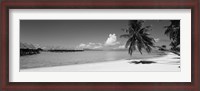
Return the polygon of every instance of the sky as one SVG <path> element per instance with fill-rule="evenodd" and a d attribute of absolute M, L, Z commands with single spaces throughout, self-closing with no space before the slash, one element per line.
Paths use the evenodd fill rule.
<path fill-rule="evenodd" d="M 48 49 L 51 48 L 64 49 L 62 48 L 73 49 L 79 49 L 83 48 L 94 49 L 123 49 L 127 39 L 118 37 L 121 35 L 126 33 L 125 32 L 121 30 L 127 28 L 128 28 L 128 20 L 20 20 L 20 42 L 25 43 L 30 43 L 35 45 L 39 45 L 40 47 Z M 145 20 L 144 25 L 145 26 L 151 25 L 151 31 L 149 32 L 151 37 L 155 38 L 157 42 L 154 44 L 158 46 L 162 45 L 166 45 L 168 48 L 170 42 L 169 37 L 164 34 L 165 29 L 164 26 L 166 26 L 170 24 L 170 20 L 161 20 L 163 21 L 155 20 Z"/>

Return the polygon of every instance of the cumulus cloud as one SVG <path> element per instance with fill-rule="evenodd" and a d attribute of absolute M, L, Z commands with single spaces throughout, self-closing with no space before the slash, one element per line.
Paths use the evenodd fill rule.
<path fill-rule="evenodd" d="M 118 41 L 117 42 L 117 38 L 116 34 L 109 34 L 109 36 L 105 42 L 104 44 L 100 43 L 96 43 L 90 42 L 86 44 L 84 43 L 82 43 L 76 47 L 76 48 L 80 49 L 78 48 L 85 49 L 100 49 L 105 48 L 111 46 L 115 46 L 115 47 L 119 44 L 121 43 Z M 120 46 L 121 49 L 123 46 Z"/>
<path fill-rule="evenodd" d="M 85 47 L 87 45 L 82 43 L 78 46 L 81 47 Z"/>
<path fill-rule="evenodd" d="M 120 42 L 117 41 L 117 36 L 114 34 L 109 34 L 109 36 L 106 41 L 105 44 L 107 46 L 111 46 L 119 44 Z"/>
<path fill-rule="evenodd" d="M 92 49 L 99 49 L 103 47 L 101 43 L 93 43 L 91 42 L 87 44 L 82 43 L 76 48 L 80 48 L 85 49 L 85 48 Z"/>
<path fill-rule="evenodd" d="M 154 38 L 155 42 L 159 42 L 161 40 L 158 38 Z"/>

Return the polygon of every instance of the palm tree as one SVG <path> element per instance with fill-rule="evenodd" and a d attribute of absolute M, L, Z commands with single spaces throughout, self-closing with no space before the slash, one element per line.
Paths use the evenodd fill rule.
<path fill-rule="evenodd" d="M 132 55 L 132 52 L 136 50 L 136 48 L 138 49 L 141 54 L 142 54 L 142 49 L 144 49 L 149 53 L 151 52 L 152 48 L 153 46 L 154 48 L 154 42 L 155 42 L 154 38 L 149 37 L 149 35 L 148 31 L 152 30 L 149 28 L 152 26 L 146 26 L 144 27 L 143 25 L 144 21 L 138 20 L 132 20 L 130 21 L 129 22 L 129 27 L 126 29 L 122 29 L 128 34 L 124 34 L 119 37 L 129 38 L 128 39 L 125 46 L 126 48 L 129 47 L 128 53 L 131 55 Z"/>
<path fill-rule="evenodd" d="M 172 46 L 171 50 L 178 51 L 180 51 L 180 46 L 179 48 L 180 44 L 180 20 L 171 20 L 170 19 L 171 23 L 169 26 L 165 26 L 165 28 L 167 28 L 165 32 L 166 35 L 169 36 L 170 40 L 172 40 L 172 43 L 171 41 L 170 46 Z"/>

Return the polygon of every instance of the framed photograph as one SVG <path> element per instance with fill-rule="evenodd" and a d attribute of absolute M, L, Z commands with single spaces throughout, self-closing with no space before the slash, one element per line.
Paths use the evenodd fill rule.
<path fill-rule="evenodd" d="M 188 1 L 190 0 L 181 1 L 177 0 L 173 1 L 161 1 L 157 2 L 149 1 L 99 1 L 72 1 L 5 1 L 1 2 L 1 54 L 1 80 L 2 90 L 25 90 L 29 89 L 34 90 L 94 90 L 110 90 L 153 91 L 167 90 L 168 91 L 200 91 L 199 70 L 199 29 L 199 7 L 198 0 Z"/>

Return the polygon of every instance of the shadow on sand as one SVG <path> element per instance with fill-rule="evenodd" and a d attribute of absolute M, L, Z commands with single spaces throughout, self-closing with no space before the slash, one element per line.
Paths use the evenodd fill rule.
<path fill-rule="evenodd" d="M 153 61 L 132 61 L 128 63 L 141 64 L 139 63 L 144 64 L 148 64 L 157 63 Z"/>

